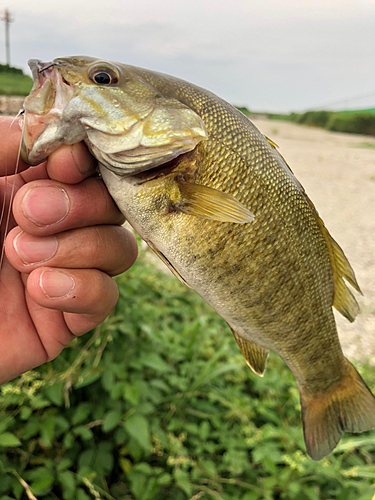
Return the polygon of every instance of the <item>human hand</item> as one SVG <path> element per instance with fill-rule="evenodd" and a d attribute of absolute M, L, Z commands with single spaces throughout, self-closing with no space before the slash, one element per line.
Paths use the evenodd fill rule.
<path fill-rule="evenodd" d="M 125 220 L 109 195 L 101 179 L 93 176 L 96 171 L 96 162 L 82 143 L 61 147 L 49 156 L 48 161 L 38 166 L 28 168 L 21 160 L 18 174 L 11 176 L 15 169 L 21 133 L 18 121 L 10 127 L 12 119 L 5 117 L 0 119 L 0 176 L 9 175 L 0 179 L 0 201 L 6 199 L 6 205 L 1 224 L 1 234 L 6 236 L 5 247 L 6 254 L 0 272 L 0 384 L 10 380 L 20 374 L 56 357 L 71 340 L 97 326 L 104 320 L 116 303 L 118 296 L 117 286 L 111 277 L 123 272 L 133 264 L 137 255 L 137 244 L 132 234 L 121 226 Z M 14 182 L 15 193 L 9 227 L 5 229 L 11 189 Z"/>

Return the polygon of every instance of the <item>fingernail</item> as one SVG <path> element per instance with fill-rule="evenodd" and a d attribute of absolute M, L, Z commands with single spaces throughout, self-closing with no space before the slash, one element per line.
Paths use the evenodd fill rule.
<path fill-rule="evenodd" d="M 55 255 L 58 247 L 58 242 L 56 236 L 50 236 L 42 238 L 35 237 L 23 232 L 17 235 L 13 242 L 14 249 L 21 260 L 26 264 L 39 263 L 47 261 Z"/>
<path fill-rule="evenodd" d="M 94 171 L 96 168 L 96 162 L 95 158 L 90 155 L 90 160 L 88 160 L 87 153 L 88 152 L 83 149 L 83 145 L 80 143 L 76 143 L 71 146 L 71 151 L 72 157 L 79 172 L 83 174 Z"/>
<path fill-rule="evenodd" d="M 48 187 L 37 187 L 30 189 L 23 199 L 21 207 L 25 217 L 38 226 L 48 226 L 62 221 L 68 214 L 70 206 L 70 200 L 65 190 L 59 187 L 53 186 Z"/>
<path fill-rule="evenodd" d="M 53 269 L 49 269 L 42 272 L 40 276 L 40 286 L 42 290 L 48 298 L 63 298 L 69 295 L 73 291 L 75 287 L 75 283 L 73 278 L 69 275 L 64 272 Z"/>

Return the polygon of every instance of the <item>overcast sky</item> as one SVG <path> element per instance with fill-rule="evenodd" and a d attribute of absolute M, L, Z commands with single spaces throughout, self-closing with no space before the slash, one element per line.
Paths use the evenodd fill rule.
<path fill-rule="evenodd" d="M 27 59 L 36 58 L 47 61 L 60 56 L 89 55 L 157 70 L 177 76 L 209 89 L 235 105 L 244 105 L 253 110 L 298 111 L 317 107 L 358 96 L 373 95 L 353 103 L 355 107 L 375 106 L 375 0 L 109 0 L 0 0 L 0 9 L 8 8 L 15 18 L 10 28 L 11 40 L 11 63 L 26 70 Z M 4 23 L 0 24 L 0 62 L 5 63 Z"/>

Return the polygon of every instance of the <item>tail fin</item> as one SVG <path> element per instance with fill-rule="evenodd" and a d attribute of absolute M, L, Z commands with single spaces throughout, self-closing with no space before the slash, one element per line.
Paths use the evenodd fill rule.
<path fill-rule="evenodd" d="M 324 393 L 312 396 L 300 391 L 304 434 L 307 452 L 313 460 L 320 460 L 330 453 L 338 443 L 345 431 L 354 432 L 362 432 L 367 431 L 375 427 L 375 398 L 359 374 L 351 363 L 346 359 L 349 374 L 341 381 Z"/>

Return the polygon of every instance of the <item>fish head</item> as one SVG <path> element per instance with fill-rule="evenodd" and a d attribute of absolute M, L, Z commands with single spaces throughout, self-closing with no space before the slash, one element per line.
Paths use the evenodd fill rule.
<path fill-rule="evenodd" d="M 22 159 L 30 165 L 38 164 L 47 158 L 49 154 L 62 144 L 71 144 L 84 141 L 101 164 L 118 175 L 127 176 L 158 167 L 189 151 L 193 150 L 199 142 L 208 138 L 203 120 L 196 112 L 175 98 L 164 95 L 143 79 L 136 67 L 102 60 L 85 56 L 75 57 L 59 58 L 47 63 L 34 59 L 29 61 L 34 83 L 30 94 L 24 101 L 24 125 L 21 151 Z"/>

